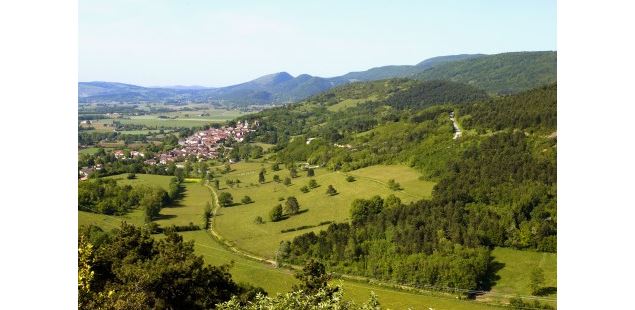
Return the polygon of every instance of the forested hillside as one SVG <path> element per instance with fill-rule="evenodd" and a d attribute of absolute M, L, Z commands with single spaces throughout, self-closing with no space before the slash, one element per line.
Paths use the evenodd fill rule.
<path fill-rule="evenodd" d="M 510 94 L 556 82 L 557 52 L 516 52 L 492 55 L 448 63 L 440 65 L 415 75 L 415 78 L 425 80 L 446 80 L 465 83 L 483 89 L 492 94 Z"/>
<path fill-rule="evenodd" d="M 491 277 L 489 249 L 496 246 L 556 252 L 557 217 L 556 204 L 556 141 L 552 133 L 556 131 L 556 96 L 558 86 L 554 84 L 507 96 L 491 98 L 481 90 L 461 83 L 434 81 L 417 82 L 406 78 L 345 85 L 313 97 L 301 103 L 264 111 L 244 118 L 260 121 L 261 125 L 252 140 L 276 144 L 275 159 L 282 163 L 307 162 L 334 170 L 348 171 L 375 164 L 392 164 L 405 163 L 420 170 L 424 176 L 438 181 L 431 199 L 405 205 L 393 196 L 354 201 L 351 207 L 350 223 L 333 224 L 325 231 L 298 236 L 293 241 L 282 244 L 279 252 L 283 260 L 298 263 L 310 258 L 319 258 L 334 270 L 415 286 L 487 289 Z M 450 119 L 451 111 L 457 116 L 464 133 L 459 139 L 453 139 L 454 128 Z"/>

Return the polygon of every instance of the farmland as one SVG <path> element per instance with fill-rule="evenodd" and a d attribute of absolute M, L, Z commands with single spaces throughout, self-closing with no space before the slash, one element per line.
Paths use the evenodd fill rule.
<path fill-rule="evenodd" d="M 310 179 L 303 170 L 298 172 L 299 177 L 293 178 L 290 186 L 272 181 L 273 175 L 277 174 L 283 179 L 289 176 L 289 171 L 285 169 L 277 172 L 271 171 L 270 167 L 259 163 L 241 163 L 232 166 L 233 171 L 221 177 L 221 192 L 230 192 L 237 203 L 243 196 L 250 196 L 255 202 L 246 205 L 240 204 L 220 209 L 215 220 L 216 229 L 227 239 L 235 243 L 238 247 L 262 256 L 272 258 L 281 240 L 289 240 L 298 235 L 313 231 L 318 231 L 327 227 L 326 225 L 284 233 L 280 231 L 308 225 L 313 226 L 327 221 L 340 222 L 348 221 L 350 205 L 355 198 L 369 198 L 375 195 L 386 196 L 393 194 L 400 198 L 405 203 L 429 197 L 434 183 L 418 179 L 418 174 L 413 169 L 403 166 L 376 166 L 362 169 L 348 173 L 357 179 L 353 182 L 348 182 L 344 173 L 328 171 L 324 169 L 316 169 L 314 178 L 319 186 L 304 194 L 300 188 L 308 184 Z M 269 222 L 268 214 L 272 207 L 281 203 L 289 196 L 294 196 L 298 199 L 301 213 L 279 222 Z M 391 191 L 386 184 L 391 175 L 402 186 L 403 190 Z M 258 172 L 263 167 L 267 169 L 264 184 L 258 184 Z M 225 184 L 227 179 L 240 180 L 239 187 L 230 188 Z M 328 185 L 332 185 L 339 193 L 329 197 L 325 192 Z M 268 222 L 258 225 L 253 221 L 259 215 Z"/>

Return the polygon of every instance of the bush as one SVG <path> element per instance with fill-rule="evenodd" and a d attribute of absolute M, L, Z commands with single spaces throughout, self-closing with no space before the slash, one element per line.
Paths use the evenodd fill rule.
<path fill-rule="evenodd" d="M 389 189 L 394 190 L 392 191 L 397 191 L 402 189 L 399 183 L 397 183 L 394 179 L 390 179 L 388 182 L 388 185 Z"/>
<path fill-rule="evenodd" d="M 312 188 L 317 188 L 319 186 L 315 179 L 311 179 L 308 184 L 309 187 Z"/>
<path fill-rule="evenodd" d="M 300 191 L 304 193 L 308 193 L 310 191 L 308 187 L 306 186 L 304 186 L 300 188 Z"/>
<path fill-rule="evenodd" d="M 278 204 L 280 205 L 275 206 L 270 212 L 269 216 L 271 221 L 274 222 L 275 222 L 279 221 L 283 219 L 283 212 L 282 205 Z"/>
<path fill-rule="evenodd" d="M 350 175 L 346 177 L 346 181 L 349 182 L 354 182 L 356 179 L 352 176 Z"/>
<path fill-rule="evenodd" d="M 127 175 L 127 179 L 131 180 L 136 178 L 136 174 L 134 173 L 130 173 Z"/>
<path fill-rule="evenodd" d="M 284 180 L 283 184 L 288 186 L 291 185 L 291 179 L 288 177 L 287 176 Z"/>
<path fill-rule="evenodd" d="M 337 192 L 333 186 L 332 185 L 328 185 L 328 187 L 326 193 L 328 195 L 332 196 L 337 194 Z"/>
<path fill-rule="evenodd" d="M 257 224 L 264 224 L 264 221 L 262 217 L 261 216 L 257 216 L 254 220 L 254 223 Z"/>
<path fill-rule="evenodd" d="M 233 198 L 231 194 L 227 192 L 221 192 L 219 196 L 219 202 L 222 207 L 228 207 L 232 205 L 233 203 Z"/>
<path fill-rule="evenodd" d="M 253 200 L 248 196 L 244 196 L 241 200 L 242 203 L 244 204 L 248 204 L 253 203 Z"/>

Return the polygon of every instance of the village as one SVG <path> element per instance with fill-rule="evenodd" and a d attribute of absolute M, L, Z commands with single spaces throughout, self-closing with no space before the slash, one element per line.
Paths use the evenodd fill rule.
<path fill-rule="evenodd" d="M 224 147 L 223 144 L 230 139 L 236 142 L 242 142 L 248 133 L 253 131 L 257 124 L 257 122 L 250 125 L 247 121 L 237 123 L 235 127 L 225 126 L 218 128 L 211 127 L 205 130 L 197 132 L 194 134 L 178 141 L 179 146 L 169 151 L 155 154 L 152 158 L 146 159 L 146 155 L 143 151 L 136 151 L 114 150 L 113 155 L 117 160 L 140 159 L 145 159 L 143 163 L 147 165 L 167 165 L 171 163 L 176 163 L 184 161 L 188 158 L 194 157 L 199 161 L 218 158 L 222 149 L 230 149 Z M 79 175 L 82 180 L 86 179 L 93 173 L 102 169 L 102 164 L 98 164 L 88 167 L 82 167 L 79 172 Z"/>

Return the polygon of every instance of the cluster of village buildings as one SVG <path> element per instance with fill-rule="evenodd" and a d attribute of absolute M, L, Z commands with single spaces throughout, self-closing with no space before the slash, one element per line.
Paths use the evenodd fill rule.
<path fill-rule="evenodd" d="M 254 130 L 255 124 L 250 127 L 249 122 L 245 121 L 237 124 L 234 128 L 227 126 L 219 128 L 212 128 L 202 131 L 197 132 L 193 135 L 179 141 L 179 146 L 170 151 L 158 154 L 153 158 L 145 159 L 144 163 L 150 165 L 163 164 L 163 165 L 184 160 L 187 157 L 194 155 L 198 160 L 218 158 L 219 153 L 219 149 L 223 143 L 230 138 L 241 143 L 249 132 Z M 147 157 L 143 152 L 135 151 L 126 152 L 122 150 L 115 150 L 113 153 L 116 158 L 124 160 L 130 157 L 134 159 Z M 93 171 L 102 169 L 100 167 L 85 167 L 80 170 L 80 177 L 87 178 Z"/>

